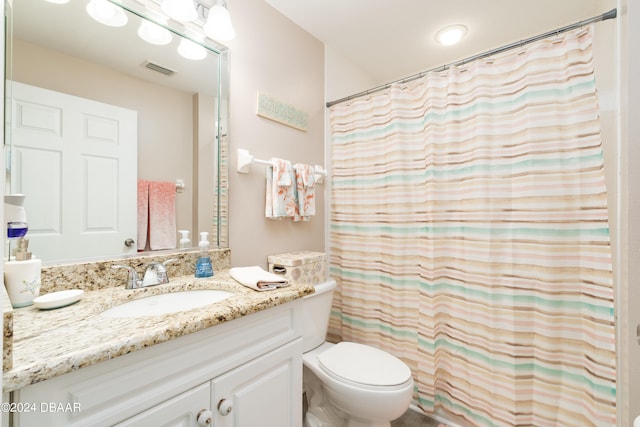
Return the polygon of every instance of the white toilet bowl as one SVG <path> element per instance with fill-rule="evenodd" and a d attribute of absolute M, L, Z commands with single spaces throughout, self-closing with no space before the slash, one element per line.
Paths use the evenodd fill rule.
<path fill-rule="evenodd" d="M 370 346 L 349 342 L 335 344 L 324 342 L 335 281 L 329 281 L 316 286 L 316 293 L 304 298 L 305 326 L 303 363 L 305 367 L 305 387 L 313 396 L 305 422 L 306 427 L 390 427 L 390 421 L 401 416 L 409 407 L 413 392 L 413 381 L 410 369 L 401 360 L 390 354 Z M 319 312 L 324 312 L 323 317 L 319 317 Z M 315 346 L 310 344 L 308 340 L 312 340 Z"/>

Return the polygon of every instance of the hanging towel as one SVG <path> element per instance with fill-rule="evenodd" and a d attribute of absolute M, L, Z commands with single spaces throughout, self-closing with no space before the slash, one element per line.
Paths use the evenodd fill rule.
<path fill-rule="evenodd" d="M 284 217 L 293 217 L 297 216 L 297 207 L 295 178 L 292 165 L 289 161 L 272 157 L 271 161 L 273 165 L 267 168 L 266 183 L 266 196 L 265 217 L 273 219 L 280 219 Z"/>
<path fill-rule="evenodd" d="M 139 251 L 144 251 L 146 247 L 147 243 L 149 216 L 149 182 L 145 180 L 138 180 L 137 185 L 137 247 Z"/>
<path fill-rule="evenodd" d="M 230 269 L 230 276 L 243 285 L 258 291 L 264 291 L 278 288 L 288 286 L 288 281 L 281 276 L 276 275 L 265 270 L 258 266 L 252 266 L 248 267 L 235 267 Z"/>
<path fill-rule="evenodd" d="M 174 182 L 157 182 L 151 181 L 149 184 L 149 242 L 151 250 L 176 249 L 177 237 L 176 217 L 175 202 L 176 188 Z"/>
<path fill-rule="evenodd" d="M 315 168 L 309 165 L 298 163 L 294 166 L 296 179 L 296 183 L 298 207 L 299 216 L 305 221 L 310 220 L 310 216 L 315 214 L 315 188 L 316 184 L 315 173 Z"/>

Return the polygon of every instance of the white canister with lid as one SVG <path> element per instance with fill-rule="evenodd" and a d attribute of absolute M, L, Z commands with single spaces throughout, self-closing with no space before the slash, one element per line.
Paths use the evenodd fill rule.
<path fill-rule="evenodd" d="M 39 295 L 41 283 L 41 270 L 42 260 L 33 258 L 28 260 L 18 260 L 6 261 L 4 264 L 4 277 L 5 285 L 11 303 L 14 308 L 25 307 L 33 304 L 33 300 Z"/>

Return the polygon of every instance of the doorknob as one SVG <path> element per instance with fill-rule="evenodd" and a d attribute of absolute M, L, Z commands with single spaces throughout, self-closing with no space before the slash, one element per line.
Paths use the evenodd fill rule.
<path fill-rule="evenodd" d="M 134 239 L 130 238 L 127 238 L 124 242 L 125 246 L 129 247 L 133 246 L 135 242 Z"/>

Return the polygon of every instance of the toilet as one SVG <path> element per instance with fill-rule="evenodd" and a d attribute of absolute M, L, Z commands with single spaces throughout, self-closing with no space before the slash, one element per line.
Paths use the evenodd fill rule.
<path fill-rule="evenodd" d="M 395 356 L 374 347 L 351 342 L 343 342 L 336 344 L 325 342 L 333 294 L 336 284 L 333 279 L 315 285 L 315 293 L 303 298 L 304 320 L 303 345 L 304 387 L 308 407 L 305 417 L 305 427 L 389 427 L 391 421 L 401 416 L 409 407 L 413 392 L 413 380 L 409 367 Z"/>

